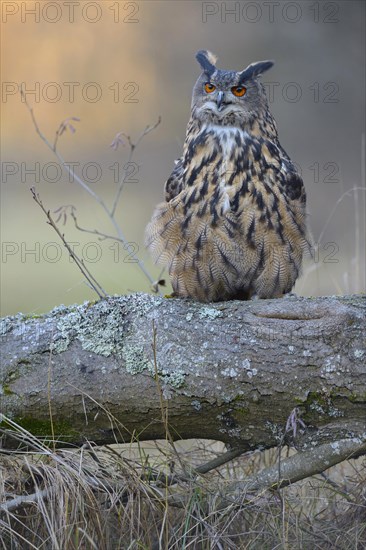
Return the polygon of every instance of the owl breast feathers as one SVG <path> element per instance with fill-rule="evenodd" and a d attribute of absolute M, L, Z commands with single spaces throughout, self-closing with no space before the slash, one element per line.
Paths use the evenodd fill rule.
<path fill-rule="evenodd" d="M 300 272 L 304 250 L 309 247 L 305 224 L 305 212 L 306 196 L 302 180 L 288 156 L 279 143 L 275 121 L 270 113 L 264 89 L 259 80 L 260 75 L 274 64 L 269 61 L 254 63 L 241 72 L 218 70 L 215 65 L 216 58 L 210 52 L 200 51 L 196 56 L 203 70 L 193 90 L 191 116 L 187 129 L 183 152 L 165 186 L 165 201 L 158 205 L 146 230 L 146 243 L 156 263 L 168 269 L 175 295 L 205 302 L 234 299 L 265 298 L 276 298 L 290 292 Z"/>

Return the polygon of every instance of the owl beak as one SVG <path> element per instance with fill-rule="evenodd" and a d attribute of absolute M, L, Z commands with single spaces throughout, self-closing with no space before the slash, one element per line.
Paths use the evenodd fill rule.
<path fill-rule="evenodd" d="M 223 106 L 224 94 L 224 92 L 220 91 L 219 91 L 217 95 L 217 101 L 216 99 L 218 111 L 221 111 Z"/>

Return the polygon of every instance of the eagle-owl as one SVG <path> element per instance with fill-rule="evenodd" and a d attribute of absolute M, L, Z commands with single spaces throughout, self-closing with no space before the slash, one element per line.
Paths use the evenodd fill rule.
<path fill-rule="evenodd" d="M 274 64 L 270 61 L 255 62 L 239 72 L 216 69 L 216 57 L 209 51 L 199 51 L 195 57 L 203 70 L 194 87 L 189 121 L 182 155 L 165 185 L 165 201 L 158 205 L 146 230 L 146 243 L 156 263 L 168 269 L 175 296 L 188 297 L 205 302 L 234 299 L 265 298 L 276 298 L 290 292 L 300 272 L 304 250 L 308 248 L 305 219 L 306 196 L 303 182 L 290 158 L 279 143 L 276 124 L 270 112 L 264 88 L 258 78 Z"/>

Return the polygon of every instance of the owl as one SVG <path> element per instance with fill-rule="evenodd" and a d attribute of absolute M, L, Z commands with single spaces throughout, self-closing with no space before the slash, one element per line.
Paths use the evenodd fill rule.
<path fill-rule="evenodd" d="M 157 206 L 146 231 L 145 242 L 155 262 L 168 270 L 175 296 L 191 298 L 203 302 L 257 298 L 278 298 L 291 291 L 300 273 L 304 251 L 309 248 L 306 227 L 306 195 L 302 179 L 279 141 L 276 124 L 270 111 L 264 87 L 260 81 L 260 76 L 274 65 L 271 61 L 254 62 L 240 72 L 216 69 L 216 58 L 211 52 L 202 50 L 195 55 L 202 71 L 193 89 L 190 119 L 187 128 L 183 151 L 165 185 L 165 200 Z"/>

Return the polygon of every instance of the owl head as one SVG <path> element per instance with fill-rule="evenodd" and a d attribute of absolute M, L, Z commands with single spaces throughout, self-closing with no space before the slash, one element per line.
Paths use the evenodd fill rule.
<path fill-rule="evenodd" d="M 262 74 L 273 66 L 273 61 L 262 61 L 253 63 L 240 72 L 216 69 L 216 56 L 209 51 L 201 50 L 195 55 L 203 71 L 193 88 L 192 105 L 192 114 L 202 122 L 220 125 L 242 126 L 253 119 L 264 115 L 268 108 L 267 100 L 264 88 L 258 79 Z"/>

